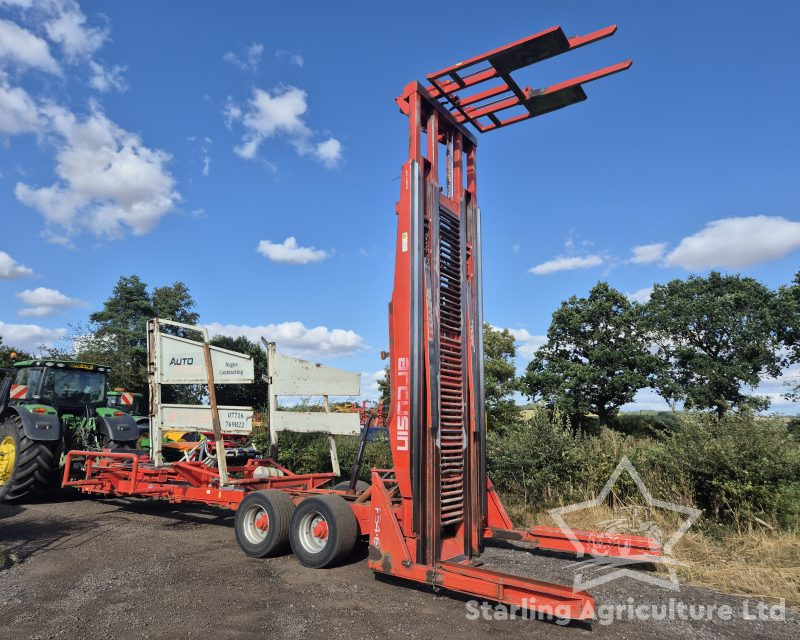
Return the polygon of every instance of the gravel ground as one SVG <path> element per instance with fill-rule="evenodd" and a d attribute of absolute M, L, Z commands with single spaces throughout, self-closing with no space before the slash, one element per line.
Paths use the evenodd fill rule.
<path fill-rule="evenodd" d="M 732 611 L 731 621 L 617 620 L 607 624 L 565 627 L 539 620 L 468 620 L 467 600 L 373 574 L 366 567 L 366 545 L 359 545 L 349 563 L 329 570 L 303 568 L 291 555 L 261 560 L 247 558 L 235 543 L 230 512 L 155 502 L 85 499 L 69 493 L 57 500 L 18 507 L 0 505 L 0 543 L 12 550 L 19 562 L 0 574 L 0 637 L 16 640 L 62 638 L 298 638 L 302 640 L 348 638 L 581 638 L 608 639 L 695 638 L 800 639 L 800 612 L 787 610 L 784 621 L 743 620 L 743 600 L 686 585 L 676 593 L 626 577 L 591 589 L 598 607 L 613 605 L 660 605 L 673 599 L 687 604 L 728 605 Z M 485 566 L 543 580 L 572 584 L 576 563 L 572 559 L 538 554 L 504 542 L 486 549 Z M 750 601 L 749 612 L 756 615 L 756 601 Z"/>

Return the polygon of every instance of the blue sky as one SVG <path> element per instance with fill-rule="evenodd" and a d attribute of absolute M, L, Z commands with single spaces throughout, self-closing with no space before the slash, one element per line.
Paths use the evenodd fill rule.
<path fill-rule="evenodd" d="M 387 346 L 386 309 L 391 287 L 397 180 L 407 149 L 406 122 L 393 101 L 407 82 L 457 61 L 559 23 L 568 35 L 583 34 L 616 22 L 620 31 L 612 38 L 520 72 L 519 82 L 541 86 L 633 57 L 633 69 L 587 86 L 587 102 L 479 138 L 479 196 L 484 218 L 485 316 L 493 325 L 513 329 L 520 340 L 521 367 L 537 344 L 556 305 L 572 294 L 583 295 L 600 279 L 641 300 L 653 283 L 714 269 L 751 275 L 774 287 L 789 282 L 800 266 L 800 132 L 797 115 L 800 6 L 793 2 L 568 2 L 462 3 L 458 20 L 446 19 L 453 3 L 429 3 L 424 14 L 390 3 L 110 3 L 57 0 L 0 0 L 0 220 L 0 335 L 21 347 L 53 341 L 103 303 L 119 276 L 136 273 L 153 286 L 184 280 L 197 300 L 201 321 L 226 332 L 274 338 L 287 351 L 371 374 L 383 367 L 377 353 Z M 634 409 L 660 405 L 650 394 L 642 394 Z M 762 389 L 777 396 L 781 380 Z"/>

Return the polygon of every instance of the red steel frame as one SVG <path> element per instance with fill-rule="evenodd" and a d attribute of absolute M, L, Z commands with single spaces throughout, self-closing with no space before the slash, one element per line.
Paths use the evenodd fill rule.
<path fill-rule="evenodd" d="M 147 457 L 129 453 L 71 451 L 67 455 L 63 485 L 105 495 L 138 496 L 210 504 L 235 510 L 250 490 L 277 489 L 287 492 L 296 504 L 312 494 L 336 493 L 348 501 L 358 521 L 360 534 L 369 537 L 369 568 L 379 572 L 568 619 L 587 620 L 594 616 L 594 599 L 587 593 L 567 587 L 490 571 L 479 560 L 487 538 L 521 541 L 542 549 L 626 557 L 630 562 L 660 555 L 659 543 L 648 538 L 579 531 L 566 532 L 552 526 L 515 530 L 486 473 L 481 270 L 480 211 L 477 204 L 476 137 L 466 127 L 467 123 L 483 133 L 586 99 L 581 84 L 629 68 L 630 60 L 538 91 L 519 87 L 510 75 L 512 71 L 612 35 L 617 28 L 612 26 L 585 36 L 567 38 L 558 26 L 429 75 L 430 87 L 412 81 L 396 101 L 409 119 L 409 157 L 402 169 L 400 199 L 396 207 L 398 219 L 394 288 L 389 306 L 391 395 L 388 423 L 393 459 L 392 470 L 372 470 L 372 486 L 362 493 L 324 489 L 334 478 L 334 473 L 294 474 L 268 458 L 229 468 L 229 485 L 221 486 L 218 471 L 199 462 L 178 462 L 155 468 Z M 81 479 L 70 477 L 74 461 L 85 460 Z M 501 113 L 516 106 L 525 112 L 505 118 Z M 481 84 L 499 79 L 500 83 L 486 89 Z M 270 474 L 256 472 L 259 467 L 272 467 Z"/>
<path fill-rule="evenodd" d="M 395 471 L 391 481 L 373 476 L 372 497 L 376 523 L 370 542 L 369 566 L 375 570 L 566 618 L 585 619 L 593 615 L 593 601 L 590 595 L 566 587 L 500 574 L 482 568 L 479 558 L 487 537 L 524 541 L 544 549 L 575 552 L 584 544 L 592 553 L 640 558 L 660 554 L 658 543 L 647 538 L 586 532 L 566 533 L 555 527 L 536 527 L 527 531 L 515 530 L 486 473 L 480 213 L 477 198 L 477 141 L 467 124 L 483 133 L 552 111 L 587 98 L 581 84 L 630 68 L 630 60 L 540 90 L 522 89 L 510 74 L 515 70 L 613 35 L 613 26 L 582 37 L 567 38 L 558 26 L 428 75 L 429 87 L 412 81 L 396 101 L 409 120 L 409 156 L 401 171 L 401 194 L 396 209 L 398 218 L 394 288 L 389 308 L 392 407 L 389 427 Z M 515 108 L 523 113 L 503 113 Z"/>
<path fill-rule="evenodd" d="M 518 69 L 612 36 L 617 30 L 616 24 L 583 36 L 566 37 L 561 27 L 554 27 L 428 75 L 431 85 L 426 88 L 429 95 L 437 99 L 447 107 L 456 122 L 471 124 L 482 133 L 549 112 L 586 99 L 582 84 L 628 69 L 633 64 L 630 59 L 569 80 L 539 89 L 521 88 L 510 74 Z M 515 107 L 522 107 L 524 112 L 505 119 L 501 118 L 501 112 Z M 495 79 L 502 80 L 491 87 L 468 93 L 472 88 Z"/>

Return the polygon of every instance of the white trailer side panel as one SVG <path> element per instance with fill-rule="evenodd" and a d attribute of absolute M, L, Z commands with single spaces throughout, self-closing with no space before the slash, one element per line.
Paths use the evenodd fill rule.
<path fill-rule="evenodd" d="M 359 435 L 360 431 L 359 413 L 296 412 L 292 411 L 274 411 L 270 417 L 273 422 L 270 426 L 275 431 L 288 431 L 306 433 L 326 433 L 340 435 Z"/>
<path fill-rule="evenodd" d="M 274 358 L 274 364 L 271 371 L 272 381 L 270 393 L 276 396 L 353 396 L 360 395 L 360 374 L 343 370 L 320 364 L 275 353 Z"/>

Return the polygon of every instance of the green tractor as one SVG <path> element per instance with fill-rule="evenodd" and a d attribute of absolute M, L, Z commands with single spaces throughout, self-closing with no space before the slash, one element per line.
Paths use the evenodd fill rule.
<path fill-rule="evenodd" d="M 121 388 L 114 388 L 116 389 L 107 391 L 107 406 L 116 410 L 121 411 L 131 416 L 137 424 L 139 431 L 138 448 L 149 448 L 149 433 L 150 419 L 148 415 L 148 411 L 145 406 L 145 397 L 140 393 L 126 391 Z"/>
<path fill-rule="evenodd" d="M 28 360 L 16 363 L 0 377 L 0 501 L 17 502 L 32 498 L 57 482 L 63 452 L 73 449 L 134 449 L 140 431 L 133 416 L 107 405 L 107 379 L 110 369 L 96 364 L 59 360 Z"/>

